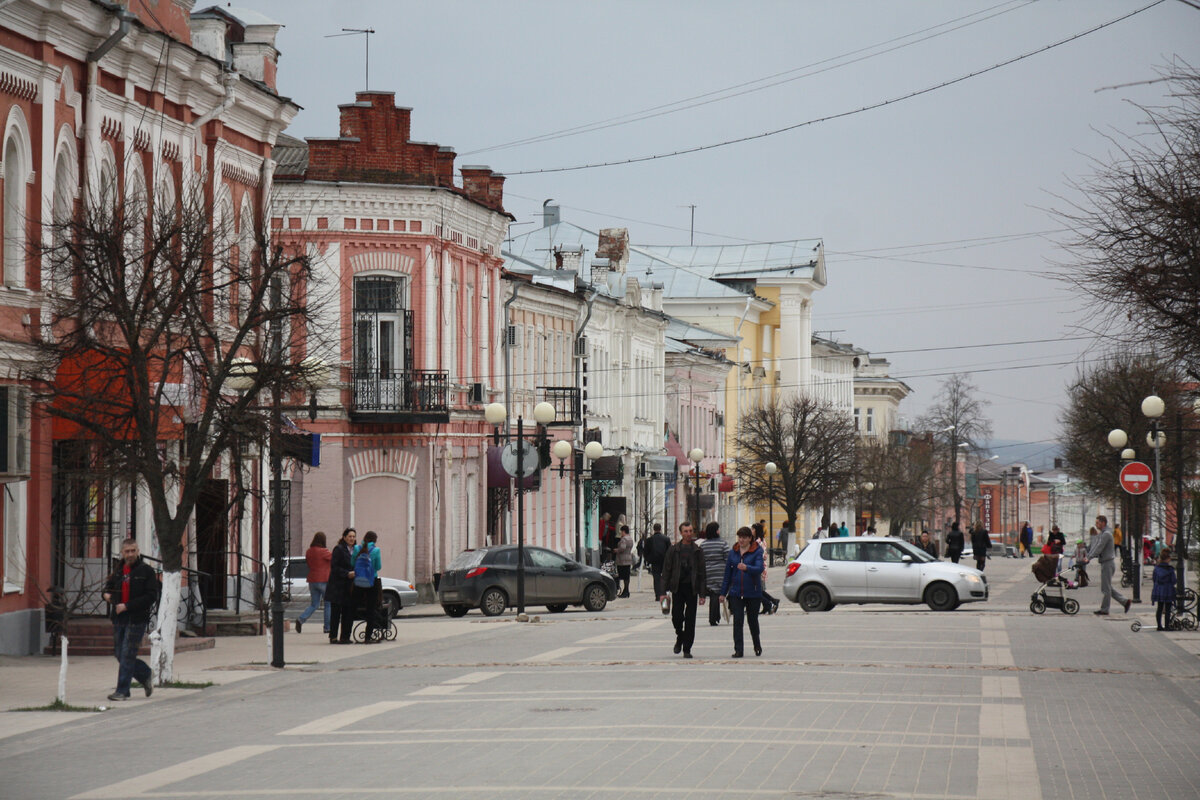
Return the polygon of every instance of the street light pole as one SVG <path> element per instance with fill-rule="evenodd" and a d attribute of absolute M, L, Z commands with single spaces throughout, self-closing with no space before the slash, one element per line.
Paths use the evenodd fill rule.
<path fill-rule="evenodd" d="M 272 507 L 270 516 L 269 549 L 272 560 L 272 582 L 274 589 L 272 596 L 272 667 L 281 669 L 285 666 L 284 649 L 283 564 L 285 554 L 283 550 L 282 463 L 281 439 L 282 425 L 282 382 L 279 375 L 283 360 L 282 335 L 282 321 L 274 320 L 271 333 L 271 356 L 276 375 L 272 402 L 270 444 L 271 451 L 270 466 L 273 484 L 272 491 Z M 277 276 L 272 282 L 270 290 L 273 309 L 278 309 L 282 302 L 282 282 Z"/>
<path fill-rule="evenodd" d="M 773 504 L 774 506 L 773 487 L 773 476 L 777 473 L 778 469 L 777 465 L 773 462 L 768 462 L 764 467 L 768 477 L 768 495 L 767 499 L 768 509 L 768 520 L 770 549 L 774 550 Z"/>
<path fill-rule="evenodd" d="M 694 529 L 697 536 L 700 534 L 700 463 L 704 457 L 704 451 L 698 447 L 689 451 L 688 458 L 694 462 L 695 490 L 695 504 Z"/>

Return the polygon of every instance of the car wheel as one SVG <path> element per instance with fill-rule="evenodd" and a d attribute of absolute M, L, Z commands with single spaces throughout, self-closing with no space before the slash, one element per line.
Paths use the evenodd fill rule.
<path fill-rule="evenodd" d="M 1069 615 L 1074 615 L 1078 613 L 1079 609 L 1079 604 L 1074 598 L 1067 598 L 1064 603 L 1063 612 Z"/>
<path fill-rule="evenodd" d="M 485 616 L 497 616 L 501 614 L 506 610 L 508 602 L 504 591 L 498 588 L 493 587 L 485 591 L 480 602 L 480 609 Z"/>
<path fill-rule="evenodd" d="M 1040 600 L 1033 600 L 1030 604 L 1030 611 L 1035 614 L 1039 615 L 1044 613 L 1046 609 L 1046 606 L 1044 602 Z"/>
<path fill-rule="evenodd" d="M 469 611 L 468 607 L 459 605 L 444 605 L 443 608 L 444 612 L 449 616 L 455 618 L 459 618 L 465 616 Z"/>
<path fill-rule="evenodd" d="M 606 606 L 608 601 L 607 593 L 602 585 L 598 583 L 592 583 L 585 589 L 583 599 L 583 604 L 586 610 L 595 612 L 603 610 Z"/>
<path fill-rule="evenodd" d="M 394 595 L 389 592 L 384 592 L 382 596 L 382 604 L 386 612 L 387 618 L 389 620 L 395 617 L 401 608 L 402 604 L 398 596 Z"/>
<path fill-rule="evenodd" d="M 815 612 L 826 611 L 830 606 L 829 594 L 825 588 L 817 584 L 811 584 L 801 588 L 799 595 L 799 603 L 802 609 L 807 612 Z"/>
<path fill-rule="evenodd" d="M 924 600 L 933 611 L 952 611 L 958 606 L 958 596 L 951 585 L 941 582 L 937 582 L 929 586 L 926 590 Z"/>
<path fill-rule="evenodd" d="M 563 603 L 561 604 L 549 604 L 545 607 L 552 613 L 560 613 L 564 612 L 568 608 L 568 604 Z"/>

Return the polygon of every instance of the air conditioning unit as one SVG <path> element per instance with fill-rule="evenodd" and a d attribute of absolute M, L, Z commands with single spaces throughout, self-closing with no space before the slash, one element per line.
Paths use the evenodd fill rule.
<path fill-rule="evenodd" d="M 588 354 L 588 340 L 586 336 L 578 336 L 575 341 L 575 345 L 574 356 L 580 358 L 585 358 Z"/>
<path fill-rule="evenodd" d="M 484 403 L 484 384 L 480 382 L 476 382 L 471 384 L 470 383 L 469 398 L 469 402 L 474 403 Z"/>
<path fill-rule="evenodd" d="M 4 483 L 25 480 L 30 478 L 30 393 L 28 388 L 15 386 L 0 386 L 0 482 Z"/>
<path fill-rule="evenodd" d="M 519 328 L 514 325 L 509 325 L 506 329 L 505 346 L 511 349 L 515 349 L 521 347 L 521 340 Z"/>

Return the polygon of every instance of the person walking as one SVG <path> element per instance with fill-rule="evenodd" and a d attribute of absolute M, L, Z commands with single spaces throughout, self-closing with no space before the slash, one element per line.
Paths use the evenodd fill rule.
<path fill-rule="evenodd" d="M 1108 615 L 1112 598 L 1123 605 L 1125 613 L 1129 611 L 1132 602 L 1118 590 L 1113 588 L 1112 579 L 1115 569 L 1115 549 L 1111 532 L 1107 527 L 1107 516 L 1098 514 L 1096 521 L 1097 534 L 1088 545 L 1087 561 L 1098 559 L 1101 567 L 1100 581 L 1101 585 L 1101 595 L 1100 608 L 1093 613 L 1097 615 Z"/>
<path fill-rule="evenodd" d="M 1046 543 L 1049 546 L 1051 554 L 1060 555 L 1064 553 L 1066 545 L 1065 535 L 1061 531 L 1057 525 L 1053 525 Z"/>
<path fill-rule="evenodd" d="M 965 544 L 963 531 L 962 533 L 958 522 L 952 522 L 946 537 L 946 553 L 948 558 L 954 563 L 958 563 L 963 553 Z"/>
<path fill-rule="evenodd" d="M 1021 531 L 1018 542 L 1019 543 L 1020 557 L 1032 556 L 1033 530 L 1028 520 L 1026 521 Z"/>
<path fill-rule="evenodd" d="M 325 597 L 330 603 L 330 617 L 329 640 L 331 644 L 349 644 L 351 629 L 353 621 L 353 604 L 352 591 L 355 574 L 352 550 L 356 542 L 357 536 L 355 528 L 346 528 L 331 553 L 330 573 Z"/>
<path fill-rule="evenodd" d="M 707 524 L 704 538 L 699 545 L 704 554 L 706 581 L 706 594 L 709 599 L 709 623 L 712 627 L 721 623 L 721 605 L 718 600 L 725 563 L 730 548 L 720 536 L 719 523 L 714 521 Z"/>
<path fill-rule="evenodd" d="M 791 536 L 791 528 L 793 524 L 791 520 L 784 522 L 777 535 L 778 545 L 784 556 L 785 562 L 788 558 L 789 552 L 789 543 Z"/>
<path fill-rule="evenodd" d="M 1176 575 L 1171 566 L 1171 554 L 1169 549 L 1164 549 L 1160 554 L 1152 576 L 1153 586 L 1151 600 L 1156 603 L 1156 615 L 1157 631 L 1163 631 L 1170 630 L 1172 622 L 1172 607 L 1176 600 Z"/>
<path fill-rule="evenodd" d="M 647 541 L 645 551 L 645 559 L 652 575 L 654 594 L 656 598 L 661 598 L 664 593 L 662 581 L 664 562 L 667 550 L 671 547 L 671 542 L 668 536 L 664 534 L 660 523 L 654 523 L 652 533 Z"/>
<path fill-rule="evenodd" d="M 116 690 L 106 697 L 111 701 L 124 701 L 130 698 L 132 681 L 136 679 L 140 684 L 146 697 L 150 697 L 153 690 L 153 676 L 149 665 L 137 657 L 152 609 L 161 594 L 161 585 L 155 570 L 142 559 L 136 538 L 125 538 L 121 546 L 121 563 L 107 579 L 102 595 L 103 599 L 112 606 L 111 612 L 113 627 L 114 655 L 119 664 Z"/>
<path fill-rule="evenodd" d="M 325 633 L 328 634 L 330 625 L 330 606 L 325 597 L 330 570 L 331 553 L 326 545 L 325 532 L 317 531 L 305 555 L 308 568 L 307 581 L 310 594 L 310 605 L 301 613 L 296 622 L 296 633 L 300 633 L 304 624 L 319 606 L 323 609 L 323 625 Z"/>
<path fill-rule="evenodd" d="M 382 558 L 381 549 L 377 544 L 379 535 L 374 531 L 368 531 L 364 536 L 362 543 L 354 547 L 352 554 L 354 568 L 353 589 L 352 594 L 353 608 L 364 608 L 365 634 L 362 642 L 369 644 L 377 642 L 374 636 L 375 629 L 385 626 L 383 620 L 379 619 L 382 586 L 379 578 L 382 568 Z"/>
<path fill-rule="evenodd" d="M 760 600 L 763 614 L 771 615 L 775 613 L 779 605 L 779 600 L 767 592 L 766 585 L 766 580 L 767 574 L 765 568 L 761 574 L 761 591 Z M 751 531 L 757 544 L 764 554 L 767 552 L 767 544 L 764 537 L 764 527 L 760 525 L 756 531 Z M 767 562 L 764 561 L 764 568 Z"/>
<path fill-rule="evenodd" d="M 632 539 L 627 525 L 621 525 L 618 532 L 618 538 L 614 552 L 614 558 L 618 574 L 618 579 L 624 583 L 617 597 L 624 598 L 630 598 L 630 576 L 633 559 L 632 555 L 633 547 Z"/>
<path fill-rule="evenodd" d="M 694 642 L 697 605 L 703 605 L 705 601 L 706 582 L 704 554 L 694 541 L 695 532 L 690 522 L 684 522 L 679 525 L 680 540 L 668 549 L 664 562 L 663 582 L 665 590 L 672 594 L 672 620 L 676 635 L 674 653 L 683 653 L 684 658 L 692 658 L 691 649 Z"/>
<path fill-rule="evenodd" d="M 727 556 L 724 567 L 719 599 L 728 602 L 732 616 L 734 649 L 732 658 L 742 658 L 744 653 L 743 619 L 748 623 L 755 655 L 761 657 L 762 649 L 758 616 L 762 590 L 762 578 L 764 571 L 763 549 L 755 539 L 751 530 L 743 526 L 737 533 L 737 543 Z"/>
<path fill-rule="evenodd" d="M 977 570 L 984 571 L 986 564 L 988 551 L 991 546 L 990 538 L 982 523 L 977 523 L 972 530 L 971 537 L 973 556 Z"/>

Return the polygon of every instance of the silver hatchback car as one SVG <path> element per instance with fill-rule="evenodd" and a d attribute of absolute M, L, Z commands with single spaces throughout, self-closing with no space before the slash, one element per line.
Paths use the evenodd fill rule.
<path fill-rule="evenodd" d="M 799 604 L 806 611 L 826 611 L 841 603 L 927 604 L 935 611 L 953 610 L 963 602 L 987 601 L 989 589 L 983 573 L 971 567 L 937 560 L 905 541 L 889 537 L 866 537 L 821 539 L 811 541 L 788 567 L 782 590 L 788 599 Z"/>

